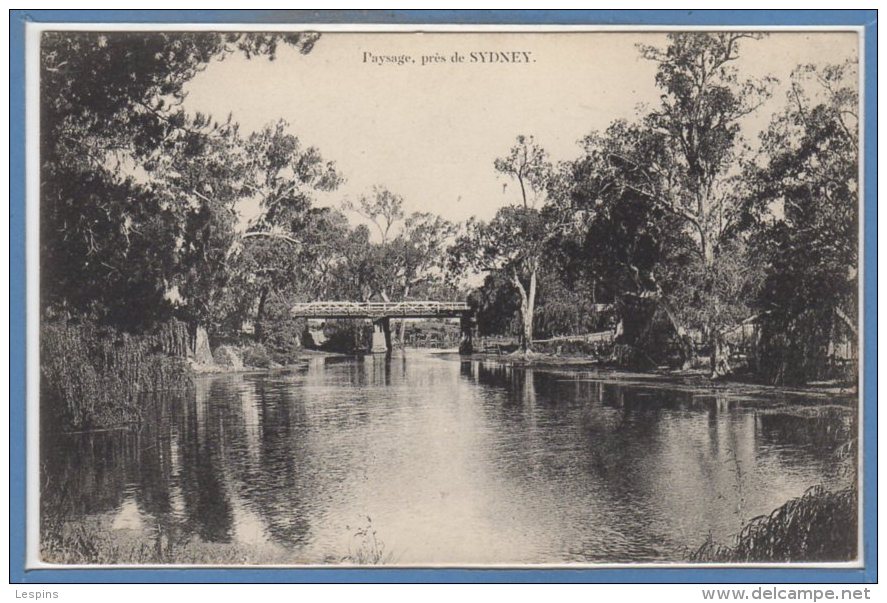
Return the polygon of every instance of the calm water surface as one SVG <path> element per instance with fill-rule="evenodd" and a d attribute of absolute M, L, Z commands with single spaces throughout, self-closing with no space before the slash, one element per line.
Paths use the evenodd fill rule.
<path fill-rule="evenodd" d="M 200 377 L 195 393 L 159 400 L 139 433 L 116 432 L 54 436 L 44 443 L 44 473 L 49 483 L 70 493 L 67 512 L 71 521 L 101 520 L 107 529 L 152 538 L 240 544 L 248 550 L 275 550 L 303 563 L 339 562 L 368 547 L 385 550 L 387 561 L 403 564 L 642 562 L 680 560 L 709 536 L 725 542 L 751 517 L 767 513 L 813 485 L 848 480 L 846 463 L 835 453 L 850 419 L 814 420 L 788 416 L 778 409 L 814 403 L 807 400 L 758 400 L 621 381 L 583 373 L 514 368 L 415 351 L 393 359 L 312 357 L 307 368 L 285 372 Z"/>

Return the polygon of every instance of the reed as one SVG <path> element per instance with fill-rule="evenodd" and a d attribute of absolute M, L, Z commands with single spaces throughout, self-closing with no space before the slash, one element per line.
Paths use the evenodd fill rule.
<path fill-rule="evenodd" d="M 769 514 L 756 517 L 746 524 L 730 545 L 717 544 L 711 537 L 690 555 L 690 560 L 696 562 L 792 562 L 847 561 L 855 559 L 857 555 L 857 488 L 852 487 L 836 491 L 828 491 L 822 485 L 809 488 L 804 495 L 789 501 Z"/>
<path fill-rule="evenodd" d="M 113 426 L 140 421 L 143 395 L 154 392 L 186 389 L 193 386 L 185 358 L 180 355 L 187 350 L 187 343 L 183 346 L 182 325 L 167 326 L 147 335 L 133 335 L 87 323 L 46 322 L 41 327 L 40 349 L 41 379 L 41 409 L 47 425 L 69 429 L 86 429 Z"/>
<path fill-rule="evenodd" d="M 176 564 L 221 565 L 293 565 L 306 562 L 282 547 L 253 545 L 227 542 L 204 542 L 194 538 L 171 538 L 167 535 L 154 536 L 123 530 L 114 530 L 94 522 L 82 522 L 55 526 L 53 530 L 41 531 L 41 559 L 46 563 L 89 565 L 147 565 Z"/>
<path fill-rule="evenodd" d="M 348 554 L 342 558 L 342 563 L 357 565 L 381 565 L 393 563 L 395 558 L 392 551 L 386 551 L 385 543 L 379 538 L 371 518 L 367 515 L 365 525 L 355 529 L 349 544 Z"/>

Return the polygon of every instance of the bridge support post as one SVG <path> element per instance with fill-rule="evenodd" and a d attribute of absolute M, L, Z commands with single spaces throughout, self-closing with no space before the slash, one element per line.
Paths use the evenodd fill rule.
<path fill-rule="evenodd" d="M 465 313 L 460 318 L 461 338 L 459 348 L 459 353 L 465 355 L 469 355 L 473 353 L 474 349 L 473 343 L 476 335 L 476 322 L 473 316 L 469 313 Z"/>
<path fill-rule="evenodd" d="M 391 341 L 391 337 L 390 318 L 386 317 L 373 322 L 373 327 L 372 347 L 370 351 L 374 354 L 379 353 L 386 353 L 390 352 L 392 348 Z"/>

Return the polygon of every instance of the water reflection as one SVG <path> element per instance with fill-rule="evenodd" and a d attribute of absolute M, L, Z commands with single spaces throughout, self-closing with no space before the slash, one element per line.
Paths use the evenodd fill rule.
<path fill-rule="evenodd" d="M 303 371 L 203 377 L 192 396 L 158 398 L 139 433 L 114 432 L 44 437 L 44 504 L 60 506 L 71 520 L 108 515 L 110 529 L 140 533 L 162 552 L 183 541 L 274 545 L 309 563 L 343 559 L 352 545 L 355 528 L 370 521 L 399 563 L 510 563 L 678 560 L 710 535 L 725 541 L 747 519 L 769 511 L 818 482 L 843 479 L 847 462 L 834 452 L 856 427 L 845 408 L 800 419 L 772 409 L 763 411 L 723 392 L 716 396 L 652 386 L 630 385 L 589 375 L 487 364 L 440 355 L 416 354 L 386 359 L 312 358 Z"/>

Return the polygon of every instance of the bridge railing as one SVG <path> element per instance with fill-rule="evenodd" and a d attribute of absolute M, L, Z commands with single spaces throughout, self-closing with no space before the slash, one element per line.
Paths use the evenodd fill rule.
<path fill-rule="evenodd" d="M 453 315 L 470 311 L 470 307 L 463 302 L 413 301 L 391 302 L 321 302 L 295 303 L 291 308 L 291 315 L 298 317 L 346 317 L 353 316 L 357 317 L 370 316 L 420 316 Z"/>

